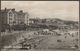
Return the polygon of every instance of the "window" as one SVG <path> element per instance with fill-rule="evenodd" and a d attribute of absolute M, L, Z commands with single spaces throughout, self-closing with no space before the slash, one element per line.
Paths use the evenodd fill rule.
<path fill-rule="evenodd" d="M 12 17 L 12 13 L 10 11 L 9 16 L 10 17 Z"/>
<path fill-rule="evenodd" d="M 61 42 L 63 41 L 59 39 L 58 41 L 57 39 L 57 42 Z"/>
<path fill-rule="evenodd" d="M 12 20 L 12 18 L 9 18 L 9 20 Z"/>
<path fill-rule="evenodd" d="M 12 24 L 12 22 L 9 22 L 9 24 Z"/>

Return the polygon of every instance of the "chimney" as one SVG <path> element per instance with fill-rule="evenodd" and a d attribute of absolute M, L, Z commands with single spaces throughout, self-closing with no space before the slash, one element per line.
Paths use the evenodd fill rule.
<path fill-rule="evenodd" d="M 13 8 L 12 11 L 15 11 L 15 8 Z"/>
<path fill-rule="evenodd" d="M 23 10 L 18 11 L 21 13 L 23 13 Z"/>
<path fill-rule="evenodd" d="M 5 12 L 7 9 L 8 8 L 5 8 Z"/>

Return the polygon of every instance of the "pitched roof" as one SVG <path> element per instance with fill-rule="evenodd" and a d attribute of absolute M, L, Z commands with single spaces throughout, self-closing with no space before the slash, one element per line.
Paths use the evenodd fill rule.
<path fill-rule="evenodd" d="M 24 12 L 16 11 L 12 9 L 5 9 L 7 10 L 3 9 L 1 11 L 2 15 L 4 13 L 9 13 L 7 12 L 11 10 L 14 14 L 20 15 L 23 15 L 24 17 L 25 13 Z"/>

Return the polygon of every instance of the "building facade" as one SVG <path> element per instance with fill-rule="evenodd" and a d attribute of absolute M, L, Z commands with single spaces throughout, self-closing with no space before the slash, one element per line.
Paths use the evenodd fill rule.
<path fill-rule="evenodd" d="M 1 14 L 2 24 L 9 24 L 10 26 L 16 24 L 25 23 L 27 26 L 29 21 L 28 14 L 29 13 L 24 13 L 22 10 L 18 11 L 15 10 L 15 8 L 11 9 L 10 9 L 4 8 L 6 9 L 1 10 Z"/>

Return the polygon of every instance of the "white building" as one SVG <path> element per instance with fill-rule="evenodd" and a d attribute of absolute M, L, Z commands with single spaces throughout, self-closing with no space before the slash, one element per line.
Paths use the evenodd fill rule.
<path fill-rule="evenodd" d="M 29 24 L 29 20 L 28 16 L 29 14 L 28 13 L 24 13 L 22 10 L 18 11 L 15 10 L 15 8 L 11 9 L 10 9 L 4 8 L 6 9 L 1 10 L 1 18 L 2 16 L 1 20 L 2 18 L 2 23 L 5 24 L 13 25 L 16 24 L 25 23 L 27 26 Z"/>

